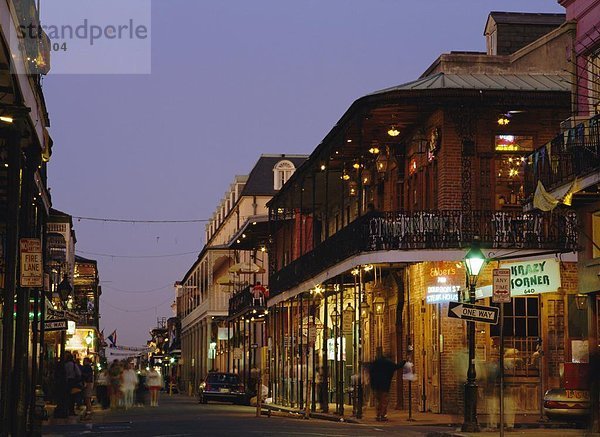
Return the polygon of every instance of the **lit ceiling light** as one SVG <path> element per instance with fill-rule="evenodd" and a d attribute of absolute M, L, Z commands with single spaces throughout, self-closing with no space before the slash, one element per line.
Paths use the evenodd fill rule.
<path fill-rule="evenodd" d="M 501 126 L 507 126 L 510 122 L 510 120 L 507 114 L 502 114 L 498 117 L 497 123 Z"/>
<path fill-rule="evenodd" d="M 266 246 L 265 248 L 264 246 L 260 248 L 261 252 L 266 252 Z"/>
<path fill-rule="evenodd" d="M 355 268 L 351 271 L 351 273 L 353 276 L 357 276 L 359 273 L 359 268 L 357 267 Z"/>
<path fill-rule="evenodd" d="M 354 163 L 353 166 L 354 169 L 358 169 L 360 168 L 360 164 L 358 161 Z"/>
<path fill-rule="evenodd" d="M 252 224 L 252 225 L 256 225 L 257 223 L 255 220 Z"/>
<path fill-rule="evenodd" d="M 372 154 L 378 154 L 380 153 L 380 149 L 376 146 L 374 146 L 370 148 L 369 151 Z"/>
<path fill-rule="evenodd" d="M 344 172 L 341 178 L 346 181 L 350 179 L 350 175 L 344 171 Z"/>
<path fill-rule="evenodd" d="M 14 119 L 12 117 L 8 116 L 0 116 L 0 121 L 7 123 L 13 123 Z"/>
<path fill-rule="evenodd" d="M 325 171 L 326 167 L 325 164 L 322 164 L 320 167 L 321 171 Z"/>
<path fill-rule="evenodd" d="M 352 139 L 347 139 L 347 143 L 352 143 Z"/>
<path fill-rule="evenodd" d="M 392 126 L 387 132 L 389 136 L 393 137 L 397 137 L 400 133 L 400 131 L 394 126 Z"/>

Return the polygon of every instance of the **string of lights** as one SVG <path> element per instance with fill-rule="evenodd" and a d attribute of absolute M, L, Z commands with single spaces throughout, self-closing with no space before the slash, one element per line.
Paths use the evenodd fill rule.
<path fill-rule="evenodd" d="M 77 253 L 85 255 L 90 255 L 103 257 L 114 258 L 139 259 L 165 258 L 175 257 L 188 255 L 193 254 L 198 254 L 198 250 L 194 251 L 177 253 L 168 254 L 152 255 L 132 255 L 112 254 L 100 253 L 77 250 Z"/>
<path fill-rule="evenodd" d="M 168 297 L 170 298 L 154 306 L 141 309 L 127 309 L 116 306 L 107 302 L 105 298 L 102 298 L 102 304 L 108 306 L 113 309 L 124 312 L 131 313 L 144 312 L 158 309 L 160 307 L 164 306 L 165 304 L 173 302 L 173 297 Z"/>
<path fill-rule="evenodd" d="M 75 216 L 71 216 L 79 221 L 96 221 L 100 222 L 121 223 L 133 224 L 137 223 L 152 224 L 163 224 L 186 223 L 194 223 L 209 222 L 209 219 L 195 219 L 173 220 L 157 220 L 135 219 L 123 219 L 111 218 L 93 217 Z"/>

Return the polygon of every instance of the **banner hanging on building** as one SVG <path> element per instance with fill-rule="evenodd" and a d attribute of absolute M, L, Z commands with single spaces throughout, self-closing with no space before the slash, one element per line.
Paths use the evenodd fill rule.
<path fill-rule="evenodd" d="M 502 263 L 502 267 L 510 270 L 510 282 L 511 296 L 525 296 L 558 291 L 561 286 L 560 267 L 558 260 L 551 258 L 552 259 L 531 260 L 523 262 L 509 263 Z"/>

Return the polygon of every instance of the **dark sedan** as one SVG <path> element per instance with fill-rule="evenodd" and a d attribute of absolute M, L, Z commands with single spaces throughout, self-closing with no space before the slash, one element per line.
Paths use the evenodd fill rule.
<path fill-rule="evenodd" d="M 246 392 L 245 387 L 241 382 L 238 375 L 230 373 L 216 372 L 209 372 L 205 379 L 200 385 L 199 390 L 199 403 L 207 403 L 208 401 L 231 402 L 237 404 L 244 404 L 248 403 L 248 396 Z"/>

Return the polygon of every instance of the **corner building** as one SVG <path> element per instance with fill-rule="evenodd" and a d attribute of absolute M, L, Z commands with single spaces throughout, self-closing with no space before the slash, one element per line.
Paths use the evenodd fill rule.
<path fill-rule="evenodd" d="M 396 374 L 392 387 L 390 407 L 455 414 L 461 412 L 468 361 L 466 322 L 448 317 L 448 302 L 464 300 L 465 274 L 462 259 L 477 237 L 490 262 L 479 277 L 476 292 L 479 304 L 490 305 L 492 268 L 523 265 L 514 278 L 512 303 L 504 306 L 504 344 L 508 394 L 517 413 L 539 413 L 544 390 L 560 385 L 561 369 L 570 356 L 568 299 L 577 292 L 576 248 L 578 243 L 576 214 L 566 209 L 549 213 L 523 210 L 525 173 L 531 151 L 553 138 L 570 109 L 570 93 L 564 52 L 572 43 L 574 27 L 562 15 L 491 13 L 486 26 L 488 53 L 453 53 L 441 55 L 418 80 L 363 96 L 354 102 L 301 167 L 269 203 L 272 243 L 270 248 L 269 351 L 270 389 L 275 403 L 303 408 L 360 416 L 363 407 L 373 403 L 363 365 L 374 359 L 379 348 L 393 359 L 412 361 L 414 372 L 410 382 Z M 485 375 L 491 364 L 498 362 L 499 326 L 476 323 L 476 363 L 479 387 L 478 411 L 486 411 Z M 526 275 L 543 267 L 545 274 Z M 536 29 L 529 33 L 522 30 L 529 25 Z"/>

